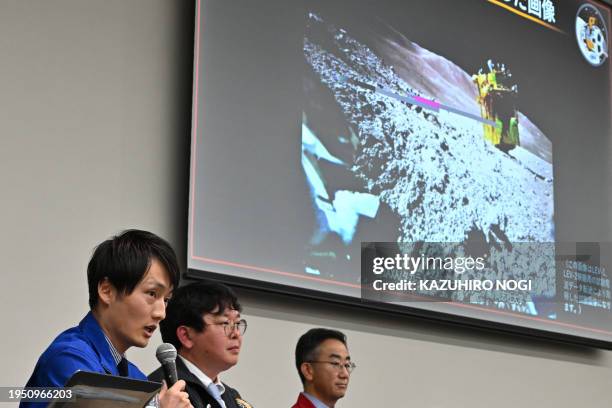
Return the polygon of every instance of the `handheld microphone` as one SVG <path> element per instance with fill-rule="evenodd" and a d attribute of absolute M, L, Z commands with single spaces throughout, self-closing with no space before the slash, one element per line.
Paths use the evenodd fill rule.
<path fill-rule="evenodd" d="M 176 367 L 176 362 L 177 352 L 175 348 L 172 344 L 168 343 L 163 343 L 157 348 L 156 352 L 156 356 L 159 362 L 161 363 L 164 373 L 165 380 L 168 388 L 172 387 L 177 381 L 178 379 Z"/>

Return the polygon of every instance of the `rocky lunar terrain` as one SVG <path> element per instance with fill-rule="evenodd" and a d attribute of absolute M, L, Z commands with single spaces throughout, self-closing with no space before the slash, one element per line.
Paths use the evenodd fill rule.
<path fill-rule="evenodd" d="M 333 26 L 317 15 L 310 14 L 304 44 L 304 52 L 308 67 L 333 96 L 334 102 L 343 114 L 346 125 L 357 136 L 358 144 L 350 170 L 363 182 L 366 192 L 376 195 L 401 218 L 398 242 L 462 242 L 469 237 L 481 240 L 492 248 L 519 242 L 554 242 L 552 152 L 551 143 L 528 118 L 528 113 L 519 113 L 521 145 L 506 154 L 484 140 L 482 123 L 443 111 L 438 113 L 405 103 L 356 85 L 355 81 L 383 87 L 401 95 L 411 94 L 434 100 L 476 114 L 480 112 L 476 99 L 477 91 L 471 80 L 471 75 L 447 59 L 413 43 L 389 26 L 386 33 L 374 32 L 366 45 L 358 41 L 342 28 Z M 514 257 L 515 267 L 505 270 L 500 277 L 534 278 L 534 293 L 541 296 L 553 296 L 555 289 L 555 270 L 530 261 L 543 255 L 526 250 L 524 257 Z"/>

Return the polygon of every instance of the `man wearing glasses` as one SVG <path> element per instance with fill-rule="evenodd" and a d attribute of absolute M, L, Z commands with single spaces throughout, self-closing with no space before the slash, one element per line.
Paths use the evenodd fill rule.
<path fill-rule="evenodd" d="M 240 317 L 241 306 L 232 290 L 225 285 L 211 282 L 198 282 L 176 289 L 166 311 L 166 318 L 159 324 L 163 341 L 173 344 L 179 353 L 176 362 L 178 378 L 184 380 L 191 404 L 196 408 L 251 408 L 250 404 L 243 400 L 238 391 L 221 382 L 219 375 L 238 363 L 243 336 L 247 327 L 246 321 Z M 149 376 L 149 380 L 160 381 L 164 378 L 163 371 L 160 367 Z"/>
<path fill-rule="evenodd" d="M 320 328 L 315 328 L 302 335 L 297 343 L 295 355 L 296 359 L 296 365 L 304 390 L 299 396 L 297 401 L 292 408 L 333 408 L 338 400 L 344 396 L 348 386 L 350 375 L 356 366 L 351 360 L 347 349 L 346 336 L 339 331 Z"/>

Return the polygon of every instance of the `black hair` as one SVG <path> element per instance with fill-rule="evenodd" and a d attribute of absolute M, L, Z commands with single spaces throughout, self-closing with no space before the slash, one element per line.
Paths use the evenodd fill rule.
<path fill-rule="evenodd" d="M 97 246 L 87 267 L 87 272 L 89 295 L 89 306 L 93 310 L 98 303 L 98 284 L 106 278 L 120 294 L 130 294 L 148 271 L 153 259 L 157 260 L 163 265 L 167 272 L 174 288 L 178 287 L 180 276 L 180 272 L 175 252 L 167 241 L 150 232 L 132 229 L 124 231 L 103 242 Z"/>
<path fill-rule="evenodd" d="M 199 332 L 203 331 L 206 326 L 203 318 L 203 314 L 212 313 L 216 315 L 221 315 L 228 309 L 236 310 L 241 313 L 242 308 L 238 301 L 236 296 L 232 289 L 225 285 L 219 283 L 207 281 L 198 281 L 176 289 L 166 308 L 166 317 L 160 324 L 160 330 L 163 341 L 173 344 L 178 351 L 183 346 L 178 338 L 176 332 L 178 327 L 183 326 L 187 326 L 192 328 Z"/>
<path fill-rule="evenodd" d="M 301 336 L 296 346 L 295 355 L 296 368 L 297 368 L 302 384 L 305 384 L 305 379 L 301 371 L 301 365 L 305 362 L 312 361 L 316 359 L 317 348 L 326 340 L 333 339 L 340 341 L 347 347 L 347 340 L 345 335 L 341 332 L 336 330 L 321 328 L 313 328 Z"/>

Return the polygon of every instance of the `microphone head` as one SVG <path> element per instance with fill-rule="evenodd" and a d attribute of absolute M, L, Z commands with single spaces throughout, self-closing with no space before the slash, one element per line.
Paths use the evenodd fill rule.
<path fill-rule="evenodd" d="M 157 347 L 156 356 L 159 362 L 163 365 L 170 362 L 174 363 L 176 359 L 177 355 L 176 348 L 172 344 L 168 343 L 164 343 Z"/>

